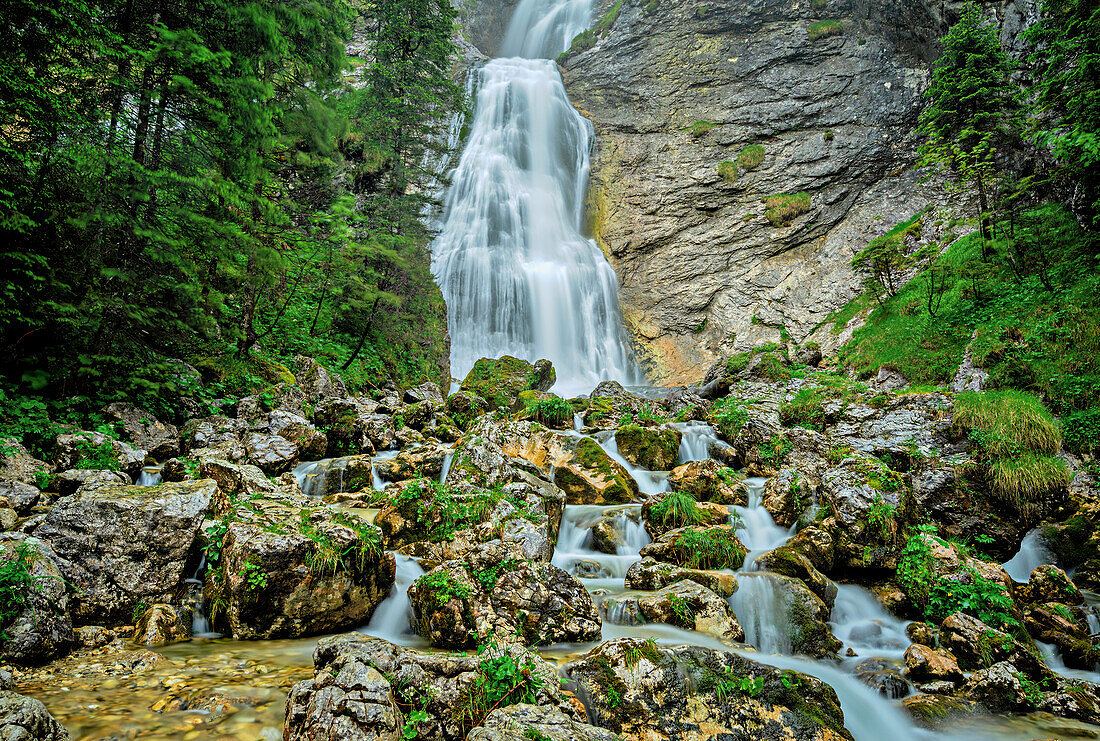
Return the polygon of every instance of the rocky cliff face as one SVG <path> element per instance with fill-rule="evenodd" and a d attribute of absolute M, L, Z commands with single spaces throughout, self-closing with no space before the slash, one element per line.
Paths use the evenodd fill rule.
<path fill-rule="evenodd" d="M 951 0 L 707 0 L 690 4 L 668 0 L 623 0 L 613 28 L 591 49 L 563 61 L 563 78 L 576 107 L 594 122 L 597 137 L 589 199 L 593 233 L 621 277 L 623 309 L 644 366 L 655 383 L 688 383 L 719 355 L 783 337 L 801 341 L 857 292 L 861 280 L 849 267 L 850 258 L 874 238 L 926 206 L 947 204 L 942 183 L 923 183 L 913 167 L 918 143 L 914 133 L 937 39 L 955 19 L 962 4 Z M 1034 15 L 1034 0 L 999 0 L 988 9 L 1001 25 L 1005 47 L 1019 52 L 1018 32 Z M 470 38 L 490 45 L 496 17 L 510 8 L 501 0 L 472 0 L 478 6 L 466 15 Z M 774 195 L 808 193 L 810 206 L 804 213 L 767 215 Z M 763 146 L 763 160 L 756 166 L 743 151 Z M 600 0 L 598 13 L 606 12 L 611 0 Z"/>

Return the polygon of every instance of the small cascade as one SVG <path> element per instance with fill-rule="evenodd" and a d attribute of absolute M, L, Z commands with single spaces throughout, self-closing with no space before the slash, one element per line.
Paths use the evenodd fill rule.
<path fill-rule="evenodd" d="M 427 644 L 411 628 L 411 605 L 408 595 L 408 587 L 425 572 L 417 560 L 409 556 L 395 553 L 396 567 L 395 581 L 387 598 L 377 607 L 368 624 L 357 631 L 404 646 L 423 646 Z"/>
<path fill-rule="evenodd" d="M 311 497 L 318 497 L 323 496 L 326 478 L 331 472 L 330 467 L 334 459 L 324 459 L 317 461 L 303 462 L 293 469 L 292 473 L 305 495 Z M 339 468 L 341 476 L 344 468 Z"/>
<path fill-rule="evenodd" d="M 622 580 L 631 564 L 639 560 L 638 551 L 651 540 L 640 522 L 640 505 L 566 505 L 552 564 L 580 578 L 589 589 L 622 586 Z M 591 528 L 604 517 L 611 517 L 621 542 L 615 555 L 606 554 L 592 548 Z"/>
<path fill-rule="evenodd" d="M 188 586 L 189 598 L 192 608 L 192 637 L 197 638 L 216 638 L 222 635 L 213 631 L 208 618 L 205 613 L 204 588 L 203 576 L 206 566 L 206 559 L 204 555 L 192 577 L 184 580 Z"/>
<path fill-rule="evenodd" d="M 900 660 L 910 643 L 906 631 L 907 621 L 900 620 L 889 613 L 869 590 L 853 585 L 841 584 L 830 616 L 830 626 L 834 635 L 848 648 L 852 649 L 859 659 L 877 657 Z"/>
<path fill-rule="evenodd" d="M 1028 533 L 1023 539 L 1018 553 L 1011 559 L 1003 564 L 1004 569 L 1016 582 L 1025 583 L 1029 581 L 1031 572 L 1040 565 L 1046 565 L 1055 564 L 1056 560 L 1050 551 L 1038 527 Z"/>
<path fill-rule="evenodd" d="M 441 471 L 439 479 L 440 485 L 444 484 L 450 471 L 454 456 L 453 452 L 448 452 L 444 457 L 441 467 Z"/>
<path fill-rule="evenodd" d="M 789 655 L 792 650 L 792 642 L 788 630 L 790 601 L 787 592 L 772 575 L 765 573 L 740 573 L 738 577 L 738 589 L 729 599 L 729 603 L 746 634 L 746 641 L 763 653 Z"/>
<path fill-rule="evenodd" d="M 682 437 L 678 457 L 678 463 L 682 464 L 694 461 L 703 460 L 713 457 L 712 450 L 731 448 L 729 444 L 721 440 L 712 426 L 703 422 L 693 421 L 685 423 L 674 423 L 670 426 L 682 432 Z"/>
<path fill-rule="evenodd" d="M 549 58 L 554 57 L 569 47 L 573 37 L 587 27 L 592 13 L 593 0 L 522 0 L 513 13 L 501 47 L 501 57 Z"/>
<path fill-rule="evenodd" d="M 374 490 L 379 491 L 384 490 L 387 484 L 379 475 L 377 467 L 373 465 L 375 461 L 386 460 L 392 459 L 398 455 L 400 451 L 394 450 L 390 451 L 383 451 L 372 458 L 372 486 Z"/>
<path fill-rule="evenodd" d="M 650 496 L 669 491 L 668 472 L 660 471 L 650 471 L 631 464 L 619 453 L 615 436 L 613 431 L 606 431 L 597 434 L 594 438 L 604 451 L 614 460 L 624 467 L 638 485 L 641 494 Z"/>
<path fill-rule="evenodd" d="M 743 569 L 748 570 L 755 568 L 754 560 L 764 553 L 782 545 L 793 535 L 793 529 L 787 529 L 776 525 L 771 515 L 762 505 L 763 488 L 766 480 L 761 478 L 750 478 L 745 481 L 748 488 L 748 501 L 745 507 L 736 506 L 732 507 L 741 520 L 741 525 L 736 534 L 748 550 Z"/>
<path fill-rule="evenodd" d="M 143 467 L 139 476 L 135 483 L 137 486 L 146 487 L 156 486 L 162 482 L 162 465 L 152 465 Z"/>

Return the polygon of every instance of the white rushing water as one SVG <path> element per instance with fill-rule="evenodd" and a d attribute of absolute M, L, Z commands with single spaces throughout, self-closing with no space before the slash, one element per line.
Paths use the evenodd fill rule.
<path fill-rule="evenodd" d="M 1046 544 L 1039 529 L 1037 528 L 1031 531 L 1023 538 L 1020 549 L 1014 557 L 1003 564 L 1005 570 L 1016 582 L 1025 583 L 1029 581 L 1031 572 L 1040 565 L 1049 565 L 1055 563 L 1055 559 Z"/>
<path fill-rule="evenodd" d="M 358 630 L 360 632 L 375 637 L 384 639 L 398 645 L 413 646 L 427 646 L 426 641 L 415 633 L 411 626 L 412 613 L 408 593 L 409 586 L 425 572 L 416 559 L 402 554 L 394 554 L 396 561 L 395 581 L 387 598 L 377 607 L 368 624 Z"/>
<path fill-rule="evenodd" d="M 830 618 L 830 626 L 834 635 L 844 644 L 845 649 L 851 648 L 856 654 L 852 663 L 871 657 L 901 660 L 910 642 L 905 630 L 908 623 L 890 614 L 870 591 L 856 585 L 840 584 Z"/>
<path fill-rule="evenodd" d="M 475 111 L 467 143 L 445 197 L 441 230 L 432 248 L 432 269 L 448 305 L 452 374 L 461 378 L 478 358 L 511 355 L 529 360 L 550 359 L 557 373 L 556 392 L 565 395 L 589 392 L 601 379 L 635 383 L 638 376 L 625 338 L 618 303 L 618 278 L 597 245 L 581 233 L 593 126 L 571 106 L 555 63 L 545 58 L 564 51 L 572 37 L 587 27 L 591 14 L 591 0 L 523 0 L 514 13 L 503 50 L 514 57 L 493 60 L 477 71 Z"/>

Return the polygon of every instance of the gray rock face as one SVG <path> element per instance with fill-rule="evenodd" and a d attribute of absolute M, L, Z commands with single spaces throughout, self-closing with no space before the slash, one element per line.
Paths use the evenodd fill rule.
<path fill-rule="evenodd" d="M 0 691 L 0 738 L 4 741 L 69 741 L 70 734 L 48 711 L 40 701 L 11 691 Z"/>
<path fill-rule="evenodd" d="M 61 655 L 68 650 L 73 641 L 73 627 L 68 608 L 69 602 L 63 577 L 55 561 L 55 555 L 50 547 L 41 540 L 19 534 L 0 534 L 0 559 L 7 561 L 18 557 L 17 548 L 22 547 L 32 582 L 29 588 L 21 591 L 25 602 L 22 610 L 5 629 L 9 639 L 0 642 L 0 656 L 6 661 L 23 665 L 44 663 Z"/>
<path fill-rule="evenodd" d="M 467 736 L 468 741 L 529 741 L 532 737 L 550 741 L 615 741 L 618 737 L 610 731 L 581 722 L 566 715 L 558 708 L 521 704 L 493 710 L 486 718 L 482 726 L 475 729 Z M 530 730 L 537 732 L 536 737 Z"/>
<path fill-rule="evenodd" d="M 698 5 L 668 2 L 625 4 L 611 32 L 592 49 L 565 62 L 564 80 L 575 105 L 595 123 L 597 138 L 590 203 L 597 238 L 620 274 L 625 318 L 651 361 L 653 378 L 688 383 L 732 342 L 739 350 L 764 340 L 779 340 L 781 326 L 800 342 L 834 309 L 855 294 L 860 281 L 849 265 L 853 250 L 938 199 L 933 186 L 922 186 L 907 168 L 914 162 L 914 128 L 932 52 L 927 42 L 939 32 L 924 8 L 900 1 L 825 7 L 789 0 L 753 0 L 743 3 Z M 812 196 L 810 211 L 777 228 L 768 221 L 762 200 L 774 195 L 804 191 Z M 763 144 L 766 156 L 756 169 L 739 165 L 735 180 L 720 177 L 718 163 L 735 162 L 746 145 Z M 811 23 L 838 18 L 844 32 L 813 39 Z"/>
<path fill-rule="evenodd" d="M 339 375 L 331 374 L 313 359 L 306 356 L 297 356 L 296 361 L 295 377 L 308 402 L 315 405 L 320 401 L 326 399 L 348 399 L 348 393 L 342 379 Z"/>
<path fill-rule="evenodd" d="M 98 432 L 81 431 L 77 433 L 59 435 L 56 440 L 55 454 L 57 463 L 57 470 L 84 468 L 87 446 L 108 446 L 111 455 L 117 462 L 119 469 L 132 477 L 137 475 L 144 464 L 146 451 L 138 449 L 128 443 L 111 439 Z"/>
<path fill-rule="evenodd" d="M 36 473 L 49 471 L 50 466 L 44 462 L 33 457 L 17 440 L 10 438 L 0 438 L 0 480 L 7 481 L 14 481 L 26 484 L 36 484 Z"/>
<path fill-rule="evenodd" d="M 210 506 L 217 487 L 213 480 L 204 480 L 164 484 L 153 488 L 117 485 L 86 486 L 56 504 L 34 534 L 53 548 L 60 571 L 72 588 L 71 614 L 81 623 L 117 624 L 128 622 L 136 603 L 165 601 L 188 574 L 185 569 L 197 554 L 194 548 L 204 514 Z"/>
<path fill-rule="evenodd" d="M 158 460 L 164 460 L 179 455 L 179 430 L 173 425 L 164 423 L 145 410 L 130 403 L 116 402 L 107 406 L 104 410 L 107 417 L 119 423 L 123 436 L 136 447 L 144 450 Z"/>
<path fill-rule="evenodd" d="M 13 480 L 0 480 L 0 498 L 7 499 L 12 508 L 21 516 L 26 516 L 34 505 L 38 503 L 41 495 L 40 490 L 32 485 Z"/>

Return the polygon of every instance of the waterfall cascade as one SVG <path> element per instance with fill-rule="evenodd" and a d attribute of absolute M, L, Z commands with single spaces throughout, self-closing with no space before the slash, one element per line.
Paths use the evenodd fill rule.
<path fill-rule="evenodd" d="M 461 378 L 478 358 L 508 354 L 530 360 L 547 358 L 556 366 L 560 394 L 588 393 L 601 379 L 635 383 L 637 375 L 625 337 L 617 299 L 618 278 L 595 242 L 581 234 L 593 126 L 571 106 L 555 64 L 547 58 L 565 49 L 574 36 L 588 26 L 592 0 L 523 0 L 515 11 L 502 48 L 511 57 L 492 60 L 476 72 L 476 98 L 470 134 L 445 196 L 441 231 L 433 246 L 432 269 L 448 305 L 452 373 Z"/>

